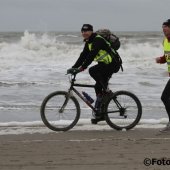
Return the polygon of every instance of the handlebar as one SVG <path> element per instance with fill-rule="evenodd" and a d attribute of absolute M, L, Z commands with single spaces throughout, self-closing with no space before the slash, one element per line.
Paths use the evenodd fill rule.
<path fill-rule="evenodd" d="M 65 75 L 69 75 L 69 79 L 70 83 L 75 82 L 77 80 L 75 79 L 77 74 L 78 73 L 74 74 L 76 73 L 72 74 L 67 74 Z"/>

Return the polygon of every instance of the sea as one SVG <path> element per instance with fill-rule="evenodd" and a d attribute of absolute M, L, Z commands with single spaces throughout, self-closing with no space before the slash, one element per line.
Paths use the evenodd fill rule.
<path fill-rule="evenodd" d="M 60 90 L 67 91 L 69 87 L 69 78 L 66 74 L 67 69 L 73 65 L 79 56 L 84 46 L 84 43 L 82 38 L 80 32 L 33 32 L 25 31 L 23 32 L 0 32 L 0 134 L 35 133 L 37 132 L 42 133 L 51 132 L 43 124 L 40 115 L 40 107 L 43 100 L 49 93 Z M 143 128 L 150 127 L 159 128 L 163 126 L 169 121 L 163 104 L 160 98 L 163 90 L 168 80 L 167 68 L 166 64 L 156 64 L 155 58 L 163 55 L 163 48 L 162 46 L 163 36 L 162 32 L 113 32 L 120 38 L 121 46 L 118 51 L 123 61 L 124 72 L 120 71 L 112 76 L 108 87 L 113 91 L 126 90 L 135 94 L 140 100 L 142 104 L 143 112 L 141 120 L 138 126 Z M 75 95 L 80 103 L 81 109 L 81 115 L 79 123 L 74 129 L 84 130 L 85 129 L 97 129 L 101 130 L 109 127 L 103 123 L 94 126 L 90 124 L 91 110 Z M 94 80 L 90 77 L 87 69 L 81 73 L 78 74 L 76 80 L 80 83 L 95 84 Z M 95 98 L 95 94 L 93 89 L 79 88 L 80 92 L 83 90 L 90 94 L 92 98 Z M 92 63 L 91 66 L 95 64 L 97 63 Z"/>

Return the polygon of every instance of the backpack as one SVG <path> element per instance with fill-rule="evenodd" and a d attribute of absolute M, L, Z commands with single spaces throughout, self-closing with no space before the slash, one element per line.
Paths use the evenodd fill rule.
<path fill-rule="evenodd" d="M 95 32 L 102 37 L 107 41 L 109 42 L 111 46 L 110 46 L 113 50 L 114 48 L 114 53 L 113 57 L 112 57 L 114 61 L 113 63 L 114 67 L 113 65 L 114 69 L 114 73 L 117 73 L 120 69 L 120 67 L 123 72 L 122 61 L 122 60 L 120 56 L 117 51 L 120 47 L 121 44 L 120 43 L 119 38 L 115 35 L 108 29 L 100 29 L 97 31 Z"/>
<path fill-rule="evenodd" d="M 119 38 L 115 35 L 108 29 L 98 29 L 100 30 L 96 31 L 97 34 L 101 36 L 111 44 L 111 48 L 115 49 L 113 50 L 118 50 L 120 47 L 120 43 Z"/>
<path fill-rule="evenodd" d="M 114 54 L 112 57 L 112 59 L 115 61 L 113 62 L 112 63 L 114 69 L 114 73 L 117 73 L 120 69 L 120 67 L 123 73 L 123 71 L 122 60 L 120 56 L 116 50 Z"/>

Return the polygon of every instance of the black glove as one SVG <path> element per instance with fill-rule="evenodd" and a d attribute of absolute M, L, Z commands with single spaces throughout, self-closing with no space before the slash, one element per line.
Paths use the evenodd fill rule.
<path fill-rule="evenodd" d="M 76 74 L 84 70 L 82 67 L 78 67 L 80 68 L 71 68 L 67 70 L 67 74 Z"/>
<path fill-rule="evenodd" d="M 77 74 L 79 71 L 79 69 L 77 68 L 71 68 L 67 70 L 67 74 Z"/>

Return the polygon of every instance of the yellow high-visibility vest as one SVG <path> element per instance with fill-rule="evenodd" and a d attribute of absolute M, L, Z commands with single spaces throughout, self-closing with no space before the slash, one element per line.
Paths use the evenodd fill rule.
<path fill-rule="evenodd" d="M 99 62 L 104 62 L 106 64 L 110 64 L 112 61 L 112 57 L 111 56 L 107 51 L 103 50 L 99 50 L 99 51 L 95 58 L 94 57 L 94 61 Z M 88 47 L 91 52 L 92 48 L 92 43 L 89 43 L 88 46 Z M 103 38 L 99 35 L 95 36 L 98 38 Z M 106 43 L 108 43 L 107 41 Z"/>
<path fill-rule="evenodd" d="M 168 67 L 168 71 L 170 74 L 170 41 L 169 43 L 167 38 L 165 38 L 163 42 L 164 52 L 165 57 L 167 62 Z"/>

